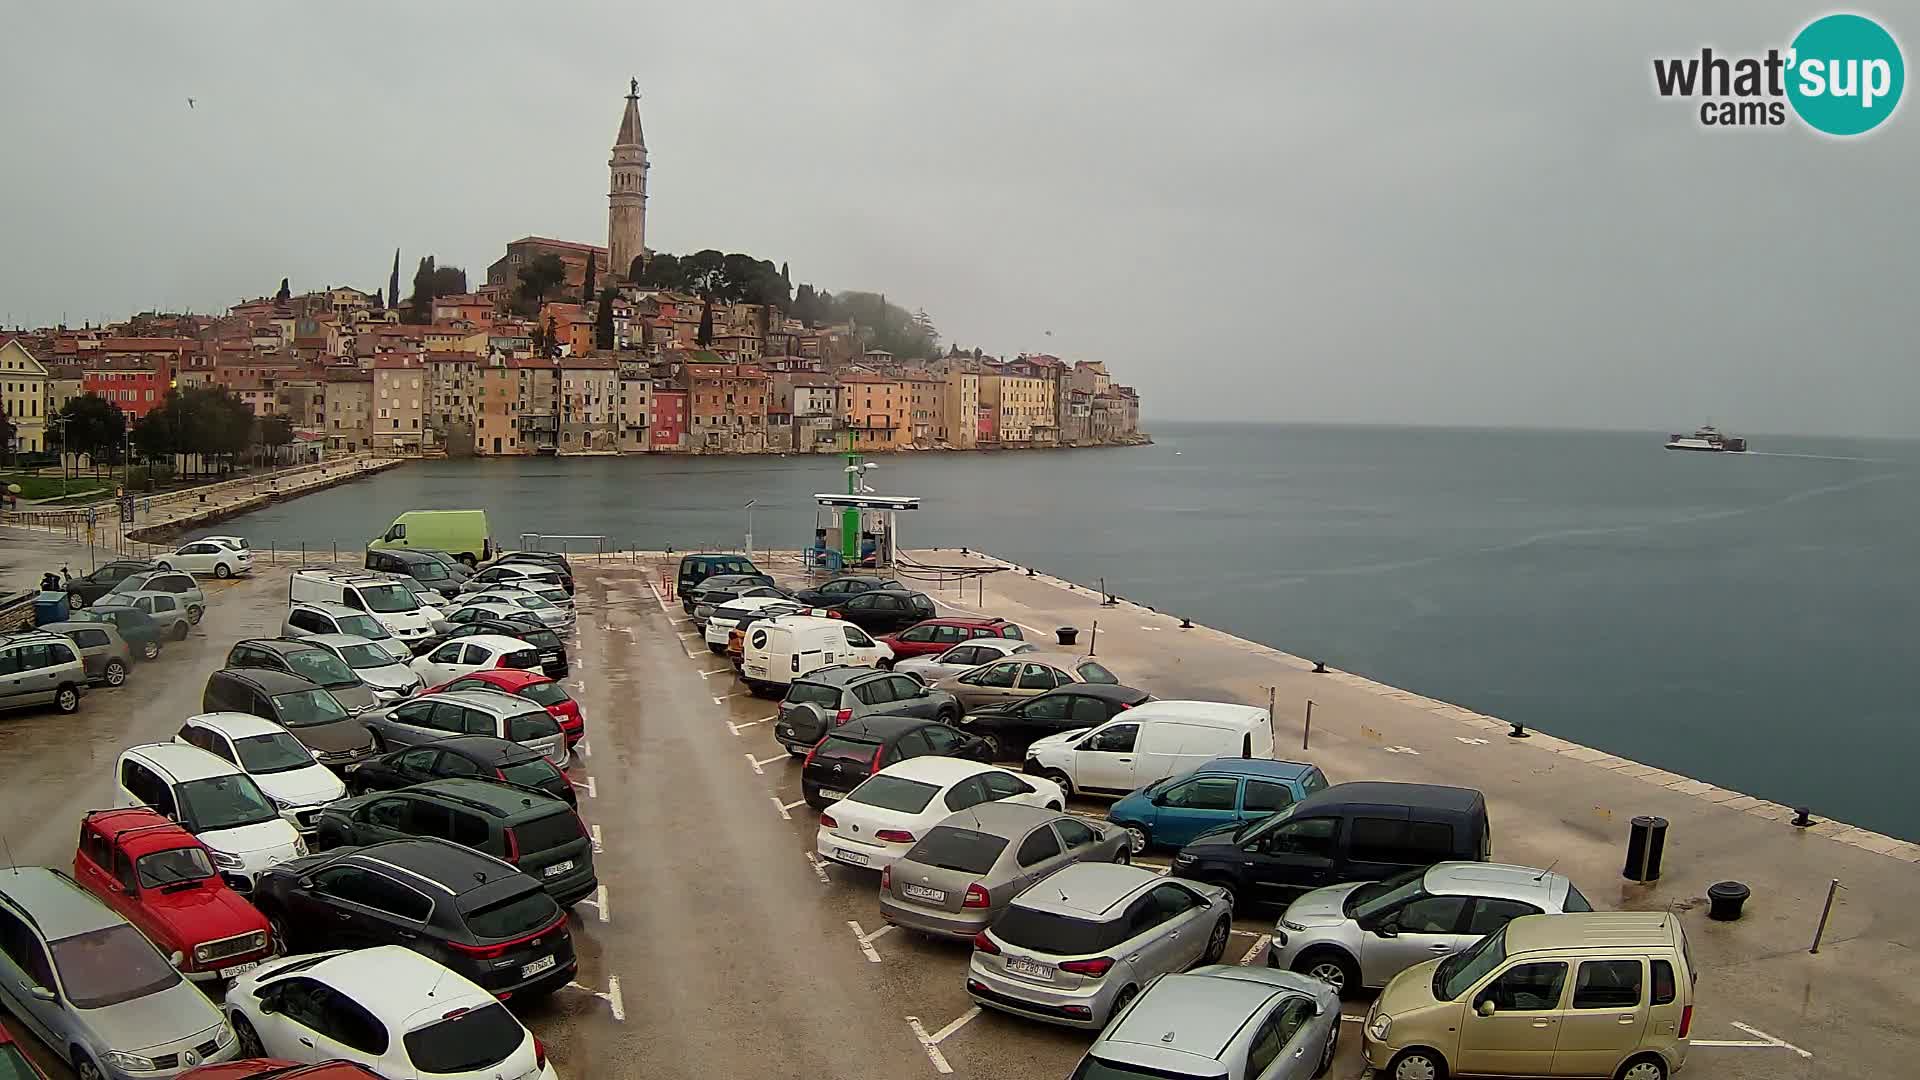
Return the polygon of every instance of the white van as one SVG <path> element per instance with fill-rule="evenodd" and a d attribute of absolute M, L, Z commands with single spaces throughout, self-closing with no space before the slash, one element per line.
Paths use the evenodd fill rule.
<path fill-rule="evenodd" d="M 291 575 L 289 583 L 289 603 L 333 603 L 370 614 L 405 644 L 431 637 L 434 623 L 440 617 L 437 610 L 422 605 L 412 590 L 383 574 L 300 568 Z"/>
<path fill-rule="evenodd" d="M 829 665 L 875 666 L 894 657 L 891 649 L 855 625 L 843 620 L 803 615 L 788 615 L 753 623 L 743 646 L 742 678 L 755 693 L 782 691 L 794 678 Z"/>
<path fill-rule="evenodd" d="M 249 893 L 256 875 L 273 865 L 308 854 L 295 826 L 281 815 L 274 801 L 240 767 L 196 746 L 171 742 L 134 745 L 121 753 L 115 766 L 115 807 L 147 806 L 182 825 L 210 849 L 212 862 L 231 886 Z"/>
<path fill-rule="evenodd" d="M 1230 703 L 1176 700 L 1147 702 L 1122 713 L 1102 726 L 1046 736 L 1029 745 L 1025 771 L 1048 777 L 1072 791 L 1123 795 L 1169 776 L 1187 772 L 1216 757 L 1272 758 L 1274 749 L 1271 717 L 1265 708 Z"/>

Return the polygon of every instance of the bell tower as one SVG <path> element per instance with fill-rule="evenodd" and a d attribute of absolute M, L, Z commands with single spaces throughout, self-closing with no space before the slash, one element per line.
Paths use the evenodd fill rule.
<path fill-rule="evenodd" d="M 638 106 L 637 78 L 630 81 L 630 90 L 610 160 L 609 222 L 608 227 L 609 277 L 615 280 L 625 280 L 634 257 L 645 253 L 645 239 L 648 163 Z"/>

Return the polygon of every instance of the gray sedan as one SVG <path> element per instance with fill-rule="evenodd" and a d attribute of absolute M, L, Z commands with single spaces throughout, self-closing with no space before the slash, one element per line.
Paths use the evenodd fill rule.
<path fill-rule="evenodd" d="M 484 592 L 462 595 L 453 610 L 457 611 L 476 604 L 485 604 L 514 610 L 537 617 L 543 626 L 558 631 L 571 629 L 575 619 L 573 609 L 561 607 L 534 593 L 523 589 L 508 587 L 497 587 Z"/>
<path fill-rule="evenodd" d="M 931 830 L 881 876 L 880 907 L 889 923 L 930 934 L 964 939 L 973 937 L 993 922 L 1016 896 L 1062 868 L 1081 862 L 1128 863 L 1130 847 L 1125 829 L 1038 807 L 991 801 L 949 816 Z"/>
<path fill-rule="evenodd" d="M 980 666 L 1017 653 L 1033 651 L 1036 647 L 1031 642 L 995 637 L 983 637 L 957 644 L 936 655 L 915 657 L 895 662 L 892 670 L 914 674 L 929 686 Z"/>
<path fill-rule="evenodd" d="M 113 687 L 124 685 L 132 660 L 129 647 L 112 623 L 83 621 L 44 624 L 40 629 L 65 636 L 74 642 L 82 656 L 89 681 Z"/>
<path fill-rule="evenodd" d="M 1238 966 L 1212 965 L 1160 978 L 1123 1011 L 1088 1051 L 1072 1077 L 1190 1076 L 1238 1080 L 1310 1080 L 1326 1073 L 1335 1055 L 1340 1023 L 1340 1001 L 1331 987 L 1298 973 L 1260 970 Z"/>

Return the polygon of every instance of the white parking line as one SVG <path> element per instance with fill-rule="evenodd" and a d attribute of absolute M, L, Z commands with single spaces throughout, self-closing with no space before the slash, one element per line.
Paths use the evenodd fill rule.
<path fill-rule="evenodd" d="M 847 924 L 852 931 L 862 952 L 871 963 L 882 963 L 882 958 L 872 946 L 871 942 L 887 930 L 892 929 L 890 925 L 885 927 L 871 935 L 866 934 L 859 923 L 848 919 Z"/>
<path fill-rule="evenodd" d="M 763 766 L 775 763 L 789 756 L 785 754 L 775 755 L 766 759 L 757 759 L 751 753 L 743 754 L 749 762 L 754 772 L 759 775 L 765 775 Z"/>
<path fill-rule="evenodd" d="M 597 798 L 597 790 L 595 781 L 592 776 L 587 776 L 584 784 L 576 780 L 569 778 L 569 782 L 576 788 L 584 789 L 588 794 L 589 798 Z"/>
<path fill-rule="evenodd" d="M 819 881 L 824 884 L 830 884 L 831 882 L 824 863 L 811 850 L 803 853 L 814 871 Z"/>
<path fill-rule="evenodd" d="M 592 757 L 592 751 L 590 742 L 584 738 L 575 745 L 575 749 L 584 757 Z"/>
<path fill-rule="evenodd" d="M 604 924 L 609 921 L 608 889 L 606 885 L 602 884 L 597 886 L 595 900 L 582 899 L 576 902 L 580 905 L 593 908 L 596 912 L 598 921 Z"/>
<path fill-rule="evenodd" d="M 920 1019 L 914 1016 L 905 1017 L 916 1039 L 922 1046 L 937 1072 L 949 1075 L 953 1070 L 939 1049 L 939 1044 L 981 1013 L 981 1007 L 976 1005 L 936 1033 L 929 1035 Z"/>
<path fill-rule="evenodd" d="M 608 1002 L 612 1013 L 616 1021 L 624 1022 L 625 1015 L 619 980 L 618 976 L 609 976 L 609 991 L 603 995 L 595 994 Z"/>
<path fill-rule="evenodd" d="M 1265 953 L 1269 945 L 1271 935 L 1265 934 L 1258 934 L 1253 943 L 1239 961 L 1240 965 L 1245 966 L 1250 965 Z"/>
<path fill-rule="evenodd" d="M 732 731 L 735 736 L 739 736 L 743 729 L 757 725 L 769 722 L 778 718 L 776 715 L 742 723 L 728 722 L 728 726 Z"/>
<path fill-rule="evenodd" d="M 722 696 L 716 696 L 712 698 L 713 702 L 717 705 L 724 705 L 727 700 L 741 697 L 748 696 L 749 691 L 738 691 L 733 693 Z"/>
<path fill-rule="evenodd" d="M 1812 1059 L 1812 1053 L 1740 1021 L 1730 1021 L 1732 1026 L 1757 1037 L 1753 1040 L 1691 1040 L 1692 1045 L 1727 1048 L 1766 1048 L 1785 1049 L 1791 1051 L 1804 1059 Z"/>
<path fill-rule="evenodd" d="M 805 804 L 805 798 L 790 803 L 782 804 L 783 811 L 789 811 Z"/>
<path fill-rule="evenodd" d="M 701 672 L 701 677 L 706 678 L 722 674 L 732 674 L 734 670 L 730 667 L 723 669 L 717 669 L 710 671 Z"/>
<path fill-rule="evenodd" d="M 600 824 L 596 823 L 590 826 L 591 843 L 593 852 L 597 855 L 603 853 L 604 848 L 603 843 L 602 829 Z"/>
<path fill-rule="evenodd" d="M 776 796 L 769 796 L 770 801 L 776 806 L 776 810 L 784 820 L 791 820 L 788 807 Z"/>

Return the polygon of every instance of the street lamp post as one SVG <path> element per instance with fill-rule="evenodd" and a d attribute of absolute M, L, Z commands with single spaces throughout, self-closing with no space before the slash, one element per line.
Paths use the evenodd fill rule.
<path fill-rule="evenodd" d="M 749 563 L 754 559 L 753 522 L 753 511 L 757 500 L 749 499 L 744 506 L 746 514 L 746 526 L 744 550 Z"/>

